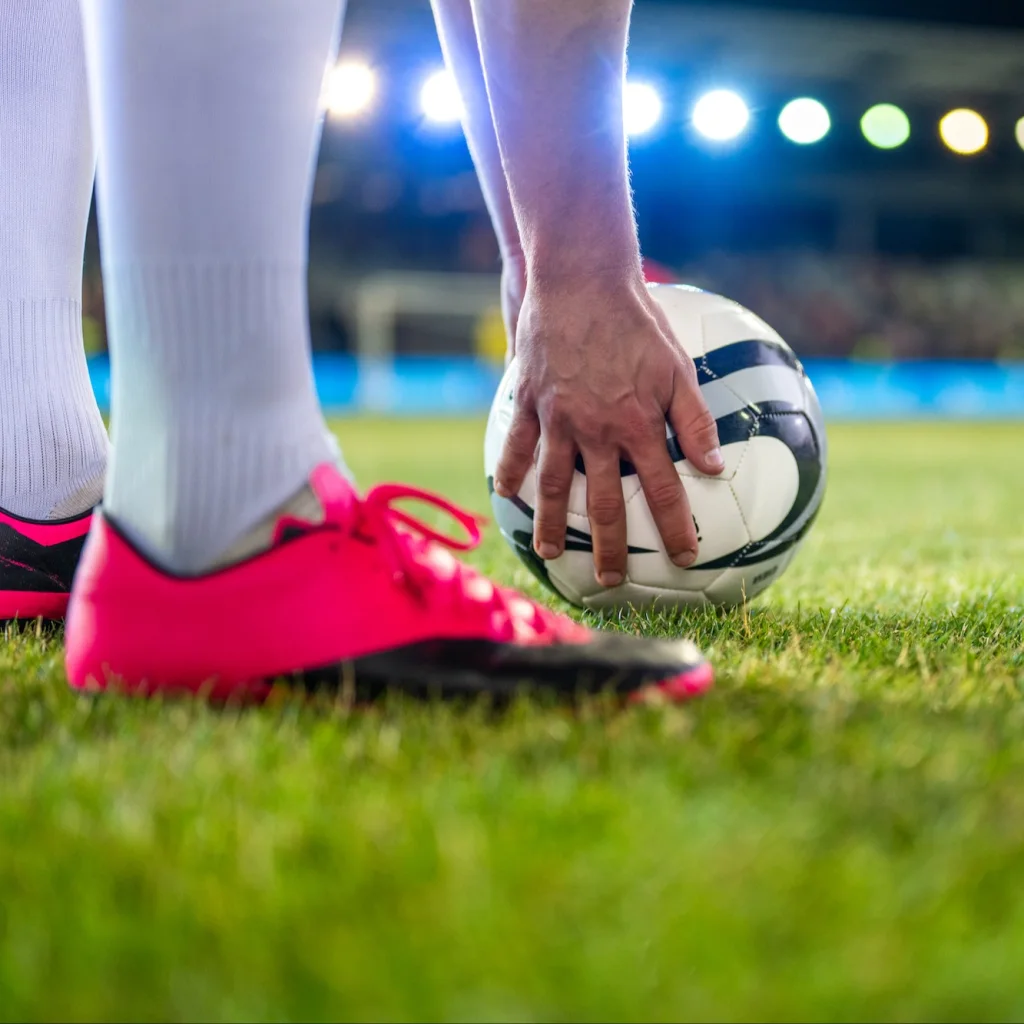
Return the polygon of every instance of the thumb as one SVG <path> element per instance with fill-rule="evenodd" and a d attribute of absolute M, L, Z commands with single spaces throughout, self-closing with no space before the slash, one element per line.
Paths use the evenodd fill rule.
<path fill-rule="evenodd" d="M 720 446 L 716 422 L 701 394 L 696 378 L 696 372 L 691 369 L 689 373 L 682 370 L 674 383 L 673 394 L 668 417 L 679 439 L 684 455 L 701 472 L 710 475 L 719 475 L 725 466 Z"/>

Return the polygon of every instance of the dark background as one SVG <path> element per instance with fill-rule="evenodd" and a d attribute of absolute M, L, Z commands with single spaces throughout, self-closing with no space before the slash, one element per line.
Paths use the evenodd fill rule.
<path fill-rule="evenodd" d="M 758 311 L 805 354 L 1024 359 L 1024 152 L 1014 139 L 1014 125 L 1024 114 L 1024 4 L 903 0 L 729 0 L 728 4 L 638 0 L 633 19 L 629 74 L 655 83 L 665 100 L 664 120 L 650 136 L 631 142 L 631 162 L 643 252 L 669 274 L 728 294 Z M 383 273 L 497 274 L 498 251 L 460 129 L 441 130 L 425 125 L 417 103 L 419 85 L 442 61 L 427 0 L 350 0 L 340 57 L 369 60 L 380 77 L 382 95 L 373 115 L 349 123 L 326 118 L 311 217 L 310 305 L 314 344 L 319 349 L 352 351 L 360 345 L 357 308 L 368 281 Z M 750 128 L 737 143 L 718 147 L 701 143 L 688 124 L 691 106 L 704 91 L 720 85 L 740 90 L 753 110 Z M 481 347 L 481 317 L 402 315 L 396 339 L 399 351 L 457 353 Z M 831 111 L 832 131 L 818 145 L 796 146 L 781 135 L 775 121 L 784 103 L 797 96 L 815 96 Z M 991 131 L 989 147 L 970 158 L 953 154 L 941 143 L 936 126 L 944 112 L 965 105 L 984 114 Z M 896 102 L 911 116 L 912 137 L 898 150 L 875 150 L 862 137 L 858 119 L 876 102 Z M 93 257 L 86 296 L 95 324 L 102 323 L 100 284 Z"/>
<path fill-rule="evenodd" d="M 911 20 L 926 22 L 1017 28 L 1024 28 L 1024 9 L 1013 0 L 998 3 L 987 0 L 983 2 L 968 3 L 955 0 L 866 0 L 749 0 L 731 0 L 730 6 L 741 8 L 762 8 L 775 10 Z M 638 6 L 688 6 L 683 0 L 638 0 Z"/>

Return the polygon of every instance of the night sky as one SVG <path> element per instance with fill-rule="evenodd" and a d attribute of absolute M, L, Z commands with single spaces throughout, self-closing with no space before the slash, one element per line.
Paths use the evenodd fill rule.
<path fill-rule="evenodd" d="M 1024 29 L 1024 3 L 1018 0 L 926 0 L 728 0 L 729 5 L 786 10 L 919 20 L 923 21 Z M 670 4 L 683 5 L 688 0 L 637 0 L 640 5 Z M 698 0 L 704 6 L 710 0 Z"/>

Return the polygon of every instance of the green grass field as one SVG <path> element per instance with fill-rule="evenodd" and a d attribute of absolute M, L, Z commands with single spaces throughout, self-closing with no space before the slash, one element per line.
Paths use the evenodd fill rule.
<path fill-rule="evenodd" d="M 10 635 L 0 650 L 0 1019 L 753 1019 L 1004 1019 L 1024 1017 L 1024 425 L 963 425 L 833 426 L 830 488 L 820 521 L 789 574 L 746 612 L 622 619 L 621 628 L 697 635 L 719 668 L 715 693 L 685 708 L 613 710 L 599 702 L 576 711 L 521 702 L 505 714 L 399 702 L 369 712 L 287 701 L 258 710 L 214 710 L 198 704 L 74 698 L 64 687 L 59 638 Z M 404 478 L 485 510 L 478 422 L 337 423 L 360 480 Z M 536 585 L 495 534 L 475 557 L 487 570 L 536 594 Z"/>

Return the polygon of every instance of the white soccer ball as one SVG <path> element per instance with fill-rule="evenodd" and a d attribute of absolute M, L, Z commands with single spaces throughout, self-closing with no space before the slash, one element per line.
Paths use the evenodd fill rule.
<path fill-rule="evenodd" d="M 490 411 L 485 440 L 485 468 L 496 522 L 511 548 L 541 581 L 573 604 L 590 608 L 696 605 L 737 605 L 756 596 L 783 573 L 795 556 L 820 507 L 826 481 L 826 439 L 822 413 L 812 385 L 792 350 L 768 324 L 739 304 L 715 294 L 681 285 L 650 285 L 651 292 L 664 311 L 679 342 L 696 365 L 701 392 L 717 422 L 726 470 L 717 478 L 701 474 L 685 459 L 674 431 L 667 426 L 667 444 L 685 488 L 697 528 L 699 551 L 696 563 L 683 570 L 669 560 L 635 472 L 623 462 L 622 484 L 626 506 L 628 551 L 626 580 L 618 587 L 605 589 L 595 579 L 592 541 L 587 511 L 585 474 L 577 470 L 571 487 L 565 549 L 560 557 L 546 562 L 533 550 L 532 537 L 536 490 L 534 472 L 529 473 L 517 498 L 503 499 L 493 491 L 493 476 L 512 418 L 518 369 L 514 359 L 504 375 Z"/>

